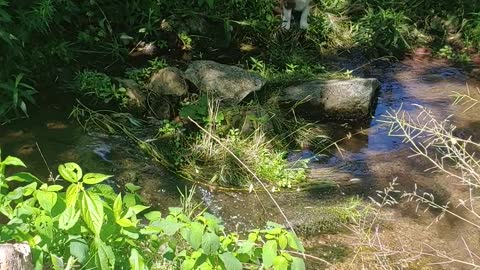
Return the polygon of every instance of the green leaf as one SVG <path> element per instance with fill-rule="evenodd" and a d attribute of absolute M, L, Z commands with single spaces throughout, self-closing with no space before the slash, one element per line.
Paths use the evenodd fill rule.
<path fill-rule="evenodd" d="M 202 238 L 202 243 L 201 245 L 204 252 L 204 253 L 208 255 L 215 254 L 218 250 L 220 246 L 220 238 L 214 233 L 213 233 L 208 232 L 204 234 Z"/>
<path fill-rule="evenodd" d="M 69 162 L 71 163 L 67 163 L 60 165 L 59 165 L 58 169 L 59 173 L 62 177 L 64 179 L 69 182 L 75 183 L 79 181 L 82 177 L 82 171 L 79 165 L 75 164 L 77 163 Z"/>
<path fill-rule="evenodd" d="M 281 256 L 276 256 L 273 261 L 273 265 L 275 270 L 288 270 L 289 263 L 285 257 Z"/>
<path fill-rule="evenodd" d="M 63 189 L 63 186 L 57 185 L 50 185 L 52 186 L 48 186 L 47 191 L 53 192 L 57 192 Z"/>
<path fill-rule="evenodd" d="M 131 252 L 129 259 L 130 265 L 130 269 L 135 270 L 143 270 L 146 268 L 145 265 L 143 257 L 140 255 L 136 249 L 132 249 Z"/>
<path fill-rule="evenodd" d="M 138 214 L 143 211 L 151 207 L 147 206 L 139 205 L 135 205 L 130 207 L 129 207 L 128 211 L 130 211 L 134 213 L 135 215 Z"/>
<path fill-rule="evenodd" d="M 121 218 L 122 206 L 122 199 L 121 194 L 118 194 L 118 195 L 114 201 L 113 207 L 113 211 L 115 219 L 119 219 Z"/>
<path fill-rule="evenodd" d="M 75 226 L 79 219 L 80 215 L 80 210 L 76 211 L 74 207 L 66 207 L 65 211 L 60 215 L 59 220 L 59 225 L 58 223 L 59 228 L 64 230 L 68 230 Z"/>
<path fill-rule="evenodd" d="M 37 190 L 34 194 L 40 205 L 43 209 L 50 213 L 57 201 L 57 195 L 55 192 L 51 192 L 39 190 Z"/>
<path fill-rule="evenodd" d="M 126 228 L 131 227 L 135 227 L 136 225 L 136 223 L 135 223 L 129 219 L 125 218 L 120 218 L 122 219 L 118 219 L 117 218 L 116 223 L 122 227 Z"/>
<path fill-rule="evenodd" d="M 79 185 L 75 184 L 71 184 L 67 189 L 66 194 L 66 203 L 67 207 L 74 207 L 78 199 L 78 194 L 80 189 Z"/>
<path fill-rule="evenodd" d="M 133 193 L 141 189 L 141 187 L 133 184 L 131 183 L 127 183 L 125 186 L 129 191 Z"/>
<path fill-rule="evenodd" d="M 161 212 L 159 211 L 153 211 L 149 212 L 145 214 L 144 215 L 147 220 L 152 221 L 156 221 L 161 219 Z"/>
<path fill-rule="evenodd" d="M 51 217 L 44 215 L 39 215 L 35 220 L 35 227 L 38 233 L 43 236 L 47 237 L 50 239 L 54 238 L 53 237 L 53 222 Z"/>
<path fill-rule="evenodd" d="M 224 264 L 226 270 L 242 270 L 242 264 L 231 252 L 227 252 L 219 255 L 220 258 Z"/>
<path fill-rule="evenodd" d="M 288 240 L 288 245 L 293 249 L 297 251 L 304 252 L 304 249 L 300 241 L 296 236 L 291 233 L 287 233 L 286 236 Z"/>
<path fill-rule="evenodd" d="M 109 270 L 114 269 L 115 263 L 115 256 L 111 247 L 105 244 L 99 237 L 95 237 L 95 245 L 97 249 L 97 255 L 96 259 L 97 261 L 97 265 L 100 265 L 100 269 L 103 270 Z"/>
<path fill-rule="evenodd" d="M 101 198 L 97 194 L 86 191 L 83 194 L 81 201 L 81 206 L 82 217 L 85 222 L 90 230 L 97 236 L 99 235 L 103 224 L 104 216 L 103 204 Z"/>
<path fill-rule="evenodd" d="M 106 175 L 98 173 L 87 173 L 83 178 L 83 182 L 87 184 L 93 185 L 94 184 L 100 183 L 113 176 L 109 175 Z"/>
<path fill-rule="evenodd" d="M 179 223 L 168 220 L 163 220 L 159 222 L 158 227 L 160 227 L 167 236 L 171 236 L 175 234 L 178 230 L 185 226 L 184 224 Z"/>
<path fill-rule="evenodd" d="M 304 270 L 306 269 L 305 264 L 303 259 L 297 257 L 293 257 L 292 263 L 291 266 L 291 270 Z"/>
<path fill-rule="evenodd" d="M 287 247 L 288 241 L 287 236 L 286 238 L 285 234 L 281 234 L 278 239 L 278 242 L 280 249 L 285 249 Z"/>
<path fill-rule="evenodd" d="M 18 158 L 10 156 L 7 156 L 1 163 L 4 165 L 18 166 L 25 167 L 27 166 Z"/>
<path fill-rule="evenodd" d="M 85 240 L 81 238 L 76 238 L 78 239 L 73 239 L 69 241 L 70 245 L 69 246 L 70 254 L 76 258 L 81 265 L 86 264 L 89 258 L 89 248 L 88 244 Z"/>
<path fill-rule="evenodd" d="M 53 254 L 49 255 L 51 256 L 52 265 L 54 270 L 64 270 L 64 264 L 63 259 Z"/>
<path fill-rule="evenodd" d="M 181 266 L 181 270 L 193 270 L 195 266 L 196 260 L 196 259 L 189 258 L 185 260 L 184 260 Z"/>
<path fill-rule="evenodd" d="M 204 225 L 198 222 L 191 222 L 190 227 L 187 235 L 187 239 L 186 239 L 193 249 L 197 249 L 201 246 L 202 242 L 202 238 L 204 230 Z"/>
<path fill-rule="evenodd" d="M 274 240 L 270 240 L 266 242 L 266 243 L 263 247 L 262 257 L 263 263 L 266 269 L 267 268 L 271 267 L 273 265 L 273 261 L 277 255 L 277 242 Z"/>
<path fill-rule="evenodd" d="M 123 202 L 126 207 L 131 207 L 135 205 L 136 205 L 135 195 L 133 194 L 126 194 L 123 199 Z"/>
<path fill-rule="evenodd" d="M 24 172 L 20 172 L 6 178 L 5 180 L 8 181 L 27 182 L 41 182 L 39 179 L 30 173 Z"/>

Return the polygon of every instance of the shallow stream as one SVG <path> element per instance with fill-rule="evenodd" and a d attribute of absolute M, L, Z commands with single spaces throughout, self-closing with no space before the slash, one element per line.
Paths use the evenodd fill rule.
<path fill-rule="evenodd" d="M 480 113 L 474 109 L 462 114 L 464 108 L 452 105 L 453 99 L 449 95 L 454 91 L 466 93 L 468 85 L 473 94 L 480 85 L 480 80 L 475 79 L 462 70 L 440 60 L 418 59 L 408 59 L 394 64 L 380 64 L 355 70 L 355 76 L 379 78 L 382 86 L 378 98 L 374 119 L 357 134 L 358 129 L 350 129 L 347 124 L 341 134 L 335 134 L 339 138 L 343 137 L 349 132 L 356 135 L 339 143 L 343 151 L 335 153 L 320 162 L 310 162 L 312 168 L 339 182 L 353 183 L 353 190 L 343 190 L 331 193 L 319 191 L 274 193 L 278 203 L 295 225 L 308 227 L 321 217 L 321 207 L 332 205 L 347 193 L 370 193 L 385 186 L 396 177 L 403 187 L 412 189 L 414 182 L 422 188 L 431 189 L 444 182 L 437 181 L 438 175 L 423 173 L 428 164 L 416 159 L 409 159 L 410 152 L 407 145 L 402 144 L 400 138 L 389 137 L 387 128 L 378 120 L 388 109 L 401 107 L 413 115 L 418 114 L 419 109 L 411 104 L 419 104 L 430 108 L 441 119 L 455 113 L 454 123 L 458 126 L 459 135 L 465 137 L 472 136 L 473 140 L 480 141 Z M 179 194 L 177 188 L 184 190 L 185 182 L 176 178 L 146 157 L 131 143 L 120 136 L 108 136 L 103 134 L 84 132 L 75 122 L 68 120 L 63 108 L 50 106 L 42 108 L 29 119 L 15 122 L 15 124 L 0 127 L 0 145 L 3 157 L 8 154 L 20 157 L 29 167 L 29 171 L 41 177 L 47 177 L 51 169 L 54 173 L 60 163 L 71 161 L 79 163 L 85 171 L 106 173 L 115 175 L 111 183 L 119 187 L 128 182 L 133 182 L 143 187 L 142 194 L 153 204 L 164 210 L 168 207 L 179 205 Z M 265 193 L 221 192 L 198 187 L 196 197 L 206 205 L 210 212 L 223 218 L 229 228 L 241 230 L 264 226 L 267 220 L 283 222 L 281 215 Z"/>

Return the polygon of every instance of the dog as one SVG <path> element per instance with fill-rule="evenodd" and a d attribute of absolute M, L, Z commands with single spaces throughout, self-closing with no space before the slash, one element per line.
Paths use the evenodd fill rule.
<path fill-rule="evenodd" d="M 311 0 L 279 0 L 282 8 L 282 27 L 287 30 L 289 30 L 291 25 L 292 12 L 294 11 L 301 12 L 300 25 L 300 29 L 308 29 L 308 18 L 310 10 L 310 4 Z"/>

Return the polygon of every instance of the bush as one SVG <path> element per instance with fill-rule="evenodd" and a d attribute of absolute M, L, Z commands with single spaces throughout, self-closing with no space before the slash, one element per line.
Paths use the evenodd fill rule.
<path fill-rule="evenodd" d="M 235 233 L 226 233 L 219 219 L 205 212 L 196 214 L 192 212 L 186 213 L 180 208 L 170 208 L 169 214 L 164 218 L 159 211 L 146 211 L 151 207 L 144 205 L 143 199 L 135 193 L 140 187 L 127 183 L 125 195 L 118 194 L 109 186 L 102 183 L 112 176 L 96 173 L 83 173 L 81 168 L 75 163 L 66 163 L 59 166 L 59 177 L 50 180 L 53 184 L 41 180 L 29 173 L 19 172 L 12 175 L 6 175 L 6 169 L 11 166 L 26 167 L 19 158 L 9 156 L 0 161 L 0 212 L 8 222 L 0 228 L 0 242 L 26 242 L 31 246 L 34 257 L 35 268 L 71 269 L 75 267 L 105 269 L 224 269 L 229 270 L 263 268 L 288 269 L 296 270 L 305 269 L 303 259 L 291 255 L 303 253 L 303 247 L 297 238 L 278 224 L 269 223 L 267 229 L 251 231 L 247 239 L 243 240 Z"/>

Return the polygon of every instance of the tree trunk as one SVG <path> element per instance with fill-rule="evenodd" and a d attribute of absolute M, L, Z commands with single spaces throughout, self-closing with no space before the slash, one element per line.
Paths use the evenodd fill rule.
<path fill-rule="evenodd" d="M 31 250 L 28 244 L 21 243 L 23 244 L 0 244 L 0 270 L 33 270 L 34 268 L 32 262 L 32 257 Z"/>

